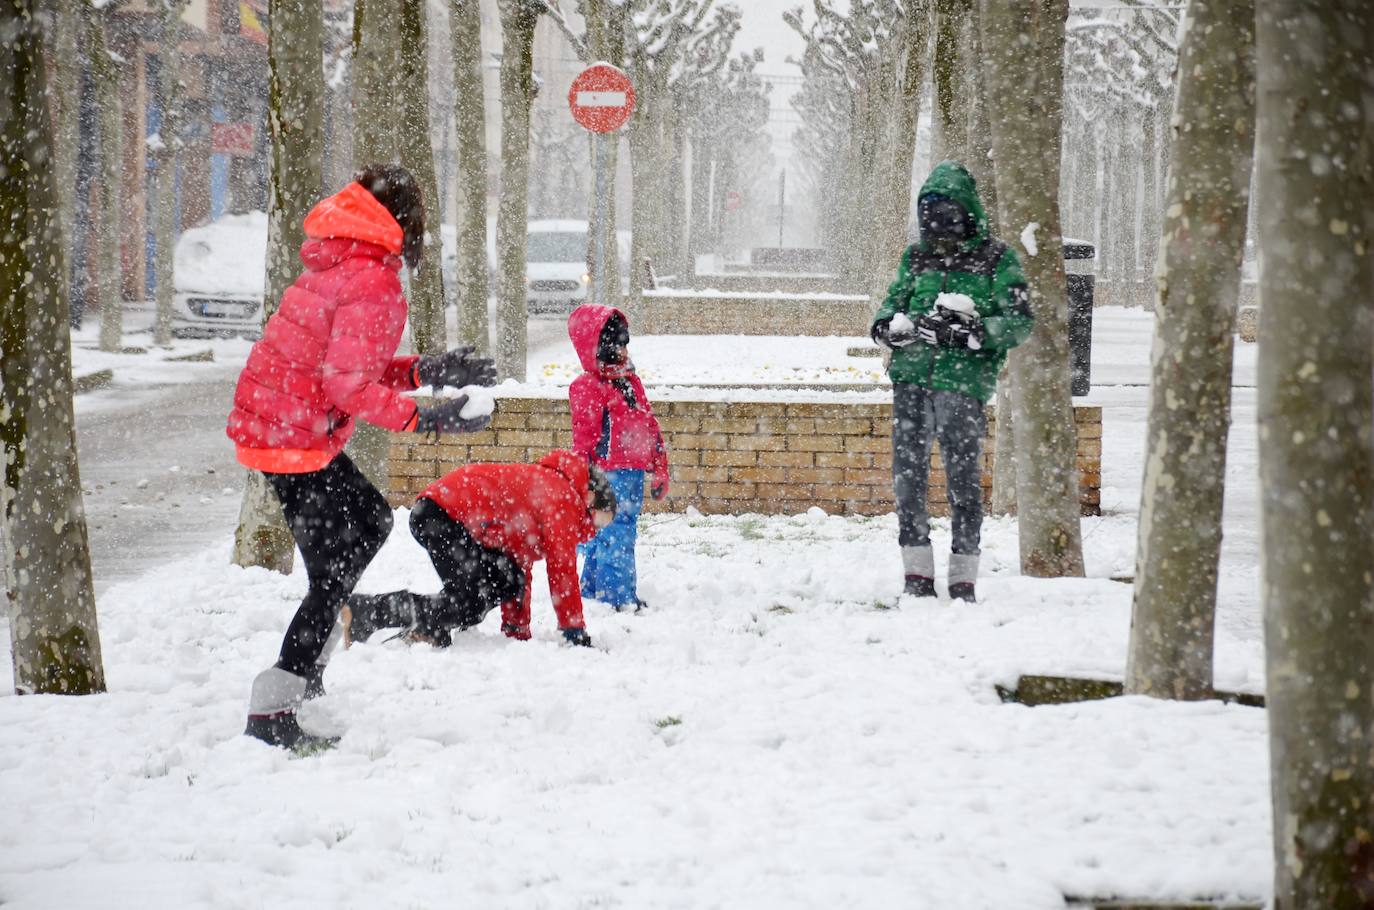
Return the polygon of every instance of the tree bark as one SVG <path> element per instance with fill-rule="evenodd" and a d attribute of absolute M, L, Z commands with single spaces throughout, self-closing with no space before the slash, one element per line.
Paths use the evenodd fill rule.
<path fill-rule="evenodd" d="M 78 32 L 80 27 L 77 9 L 73 3 L 48 0 L 47 11 L 53 25 L 54 81 L 49 88 L 52 97 L 55 126 L 54 169 L 55 187 L 59 205 L 61 233 L 68 250 L 75 248 L 77 229 L 76 206 L 77 160 L 80 141 L 82 57 L 79 50 Z M 72 325 L 79 327 L 84 315 L 86 282 L 75 282 L 71 261 L 62 277 L 62 292 L 69 302 Z M 79 297 L 73 293 L 79 285 L 83 292 Z M 86 51 L 88 57 L 91 52 L 88 44 Z M 85 263 L 75 263 L 76 267 L 82 267 Z"/>
<path fill-rule="evenodd" d="M 399 21 L 401 0 L 355 0 L 353 66 L 354 161 L 356 169 L 375 163 L 401 163 L 403 155 L 400 142 L 402 105 L 398 100 L 404 90 L 396 62 L 401 57 Z M 377 488 L 386 488 L 390 433 L 365 421 L 358 421 L 345 449 L 356 466 Z"/>
<path fill-rule="evenodd" d="M 68 300 L 62 295 L 65 259 L 52 166 L 53 137 L 47 102 L 44 51 L 32 0 L 0 0 L 0 71 L 7 75 L 0 83 L 0 290 L 0 438 L 4 447 L 0 485 L 0 525 L 15 687 L 17 693 L 87 694 L 106 690 L 74 433 Z"/>
<path fill-rule="evenodd" d="M 1166 698 L 1203 699 L 1213 696 L 1213 642 L 1227 443 L 1230 420 L 1233 336 L 1245 235 L 1254 133 L 1254 8 L 1252 0 L 1192 0 L 1182 41 L 1173 135 L 1174 170 L 1162 232 L 1162 254 L 1156 276 L 1155 321 L 1144 475 L 1140 507 L 1131 634 L 1126 675 L 1126 691 Z"/>
<path fill-rule="evenodd" d="M 425 0 L 402 0 L 396 24 L 400 31 L 399 102 L 402 109 L 400 120 L 400 160 L 417 180 L 426 208 L 427 250 L 418 267 L 412 270 L 407 295 L 412 346 L 417 354 L 436 354 L 446 351 L 445 298 L 442 275 L 441 212 L 429 119 L 427 47 Z"/>
<path fill-rule="evenodd" d="M 1374 733 L 1374 356 L 1374 261 L 1370 251 L 1374 178 L 1370 139 L 1374 132 L 1374 11 L 1362 0 L 1257 0 L 1257 95 L 1261 256 L 1258 379 L 1259 459 L 1264 551 L 1263 585 L 1274 836 L 1274 906 L 1280 910 L 1316 907 L 1349 910 L 1374 906 L 1374 763 L 1370 759 Z"/>
<path fill-rule="evenodd" d="M 503 54 L 500 71 L 502 108 L 501 187 L 497 224 L 498 280 L 496 359 L 501 376 L 524 382 L 526 375 L 526 354 L 528 325 L 526 271 L 530 118 L 535 88 L 532 69 L 533 36 L 539 13 L 527 0 L 499 0 L 503 39 Z"/>
<path fill-rule="evenodd" d="M 872 286 L 873 296 L 881 301 L 891 277 L 896 273 L 902 253 L 908 244 L 915 146 L 928 40 L 926 14 L 910 3 L 896 47 L 900 50 L 892 81 L 893 102 L 880 171 L 885 177 L 877 198 L 874 240 L 876 266 L 871 273 L 877 277 Z"/>
<path fill-rule="evenodd" d="M 303 221 L 323 190 L 325 86 L 321 66 L 323 51 L 323 8 L 321 0 L 274 0 L 269 9 L 269 100 L 268 121 L 272 153 L 268 192 L 268 234 L 263 323 L 275 312 L 286 290 L 300 273 L 299 249 L 304 241 Z M 249 471 L 232 553 L 232 563 L 246 567 L 263 567 L 286 574 L 291 572 L 295 544 L 277 499 L 261 472 Z"/>
<path fill-rule="evenodd" d="M 174 249 L 178 232 L 176 186 L 180 122 L 180 17 L 188 0 L 161 0 L 159 51 L 159 105 L 160 119 L 155 180 L 156 207 L 155 224 L 155 307 L 154 343 L 161 347 L 170 346 L 172 339 L 172 322 L 174 310 Z"/>
<path fill-rule="evenodd" d="M 486 241 L 488 164 L 487 159 L 484 90 L 481 68 L 480 7 L 478 0 L 450 0 L 450 23 L 452 50 L 454 60 L 456 151 L 458 174 L 457 318 L 460 343 L 474 346 L 485 355 L 491 348 L 488 303 L 490 292 Z"/>
<path fill-rule="evenodd" d="M 987 92 L 1003 236 L 1014 242 L 1025 226 L 1036 225 L 1037 255 L 1021 249 L 1036 324 L 1031 336 L 1010 358 L 1017 466 L 1018 519 L 1021 571 L 1029 576 L 1083 575 L 1075 427 L 1070 392 L 1066 286 L 1058 203 L 1064 31 L 1068 0 L 1040 0 L 1015 6 L 990 0 L 981 0 L 981 29 L 987 68 Z"/>
<path fill-rule="evenodd" d="M 115 352 L 122 348 L 122 292 L 120 254 L 120 238 L 122 231 L 123 132 L 122 121 L 123 108 L 120 90 L 124 70 L 112 55 L 106 41 L 106 12 L 83 4 L 82 16 L 96 100 L 100 149 L 100 189 L 101 207 L 96 235 L 100 318 L 99 346 L 102 351 Z"/>
<path fill-rule="evenodd" d="M 977 68 L 969 46 L 974 29 L 972 0 L 935 0 L 935 47 L 932 68 L 933 103 L 931 165 L 950 158 L 969 166 L 972 155 L 969 138 L 972 95 L 976 92 Z"/>

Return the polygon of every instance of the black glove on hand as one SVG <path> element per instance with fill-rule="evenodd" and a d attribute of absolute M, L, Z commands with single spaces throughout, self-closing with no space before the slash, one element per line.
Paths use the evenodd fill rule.
<path fill-rule="evenodd" d="M 426 355 L 419 358 L 414 368 L 418 386 L 430 386 L 437 390 L 445 386 L 460 388 L 467 385 L 490 386 L 495 384 L 497 376 L 493 359 L 473 356 L 475 349 L 469 345 L 438 355 Z"/>
<path fill-rule="evenodd" d="M 935 313 L 923 315 L 917 323 L 917 332 L 923 342 L 931 345 L 978 350 L 982 348 L 985 337 L 985 331 L 981 322 L 976 320 L 966 322 L 955 316 L 950 316 L 938 311 Z"/>
<path fill-rule="evenodd" d="M 484 429 L 490 422 L 491 418 L 489 414 L 464 419 L 460 413 L 468 401 L 468 396 L 461 395 L 454 398 L 448 399 L 430 408 L 422 408 L 417 411 L 416 420 L 413 430 L 418 433 L 452 434 L 478 431 Z"/>
<path fill-rule="evenodd" d="M 585 628 L 569 628 L 562 630 L 563 637 L 570 645 L 591 647 L 592 643 L 591 639 Z"/>
<path fill-rule="evenodd" d="M 874 325 L 872 333 L 873 340 L 891 349 L 906 347 L 918 340 L 916 332 L 910 331 L 893 331 L 891 325 L 892 319 L 886 319 Z"/>

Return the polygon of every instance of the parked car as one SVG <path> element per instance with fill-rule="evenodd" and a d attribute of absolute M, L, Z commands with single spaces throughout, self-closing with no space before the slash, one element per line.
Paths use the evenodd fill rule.
<path fill-rule="evenodd" d="M 267 218 L 264 212 L 250 212 L 245 214 L 224 216 L 209 224 L 183 231 L 174 251 L 174 301 L 173 334 L 179 337 L 207 337 L 229 335 L 258 335 L 261 331 L 267 235 Z"/>
<path fill-rule="evenodd" d="M 588 222 L 583 220 L 560 219 L 530 221 L 527 230 L 527 304 L 530 313 L 566 313 L 585 301 L 590 280 L 588 272 Z M 617 253 L 618 272 L 624 276 L 628 262 L 629 248 L 629 232 L 618 232 Z"/>

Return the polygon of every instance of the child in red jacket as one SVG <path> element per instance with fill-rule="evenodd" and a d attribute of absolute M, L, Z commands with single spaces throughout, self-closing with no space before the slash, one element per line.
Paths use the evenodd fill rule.
<path fill-rule="evenodd" d="M 577 579 L 576 552 L 578 544 L 591 539 L 598 528 L 611 523 L 616 500 L 600 471 L 569 451 L 554 451 L 535 464 L 474 464 L 457 468 L 427 488 L 411 511 L 410 533 L 426 549 L 444 588 L 432 596 L 401 590 L 380 595 L 350 595 L 344 620 L 345 635 L 352 640 L 366 640 L 376 629 L 400 627 L 441 647 L 451 644 L 451 631 L 477 626 L 492 608 L 501 605 L 504 634 L 522 641 L 529 638 L 532 564 L 545 559 L 552 603 L 564 638 L 574 645 L 589 645 Z"/>
<path fill-rule="evenodd" d="M 604 471 L 617 499 L 616 519 L 583 549 L 585 557 L 581 589 L 582 596 L 601 601 L 619 611 L 632 606 L 636 611 L 646 606 L 638 596 L 635 551 L 638 518 L 643 506 L 645 476 L 648 472 L 652 497 L 662 499 L 667 493 L 669 481 L 668 458 L 661 429 L 628 354 L 629 332 L 627 316 L 615 307 L 585 304 L 574 309 L 568 324 L 569 334 L 585 372 L 572 382 L 569 393 L 574 451 Z"/>

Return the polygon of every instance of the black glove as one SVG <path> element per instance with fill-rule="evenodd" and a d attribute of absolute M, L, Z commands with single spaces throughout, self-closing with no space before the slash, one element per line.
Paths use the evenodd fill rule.
<path fill-rule="evenodd" d="M 459 388 L 469 385 L 490 386 L 496 384 L 497 375 L 493 359 L 473 356 L 475 349 L 469 345 L 438 355 L 426 355 L 419 358 L 414 368 L 417 386 L 430 386 L 437 390 L 445 386 Z"/>
<path fill-rule="evenodd" d="M 570 645 L 592 647 L 592 641 L 585 628 L 569 628 L 562 630 L 563 637 Z"/>
<path fill-rule="evenodd" d="M 491 422 L 491 415 L 487 414 L 465 419 L 459 414 L 468 401 L 468 396 L 461 395 L 441 402 L 431 408 L 421 408 L 417 411 L 414 431 L 421 434 L 451 434 L 481 431 Z"/>
<path fill-rule="evenodd" d="M 956 316 L 938 310 L 934 313 L 923 315 L 917 323 L 917 333 L 922 341 L 931 345 L 978 350 L 982 348 L 985 337 L 985 330 L 980 320 L 965 321 Z"/>
<path fill-rule="evenodd" d="M 917 341 L 917 335 L 912 331 L 900 331 L 894 332 L 891 327 L 891 318 L 875 323 L 871 335 L 873 340 L 891 349 L 895 349 L 905 347 Z"/>

